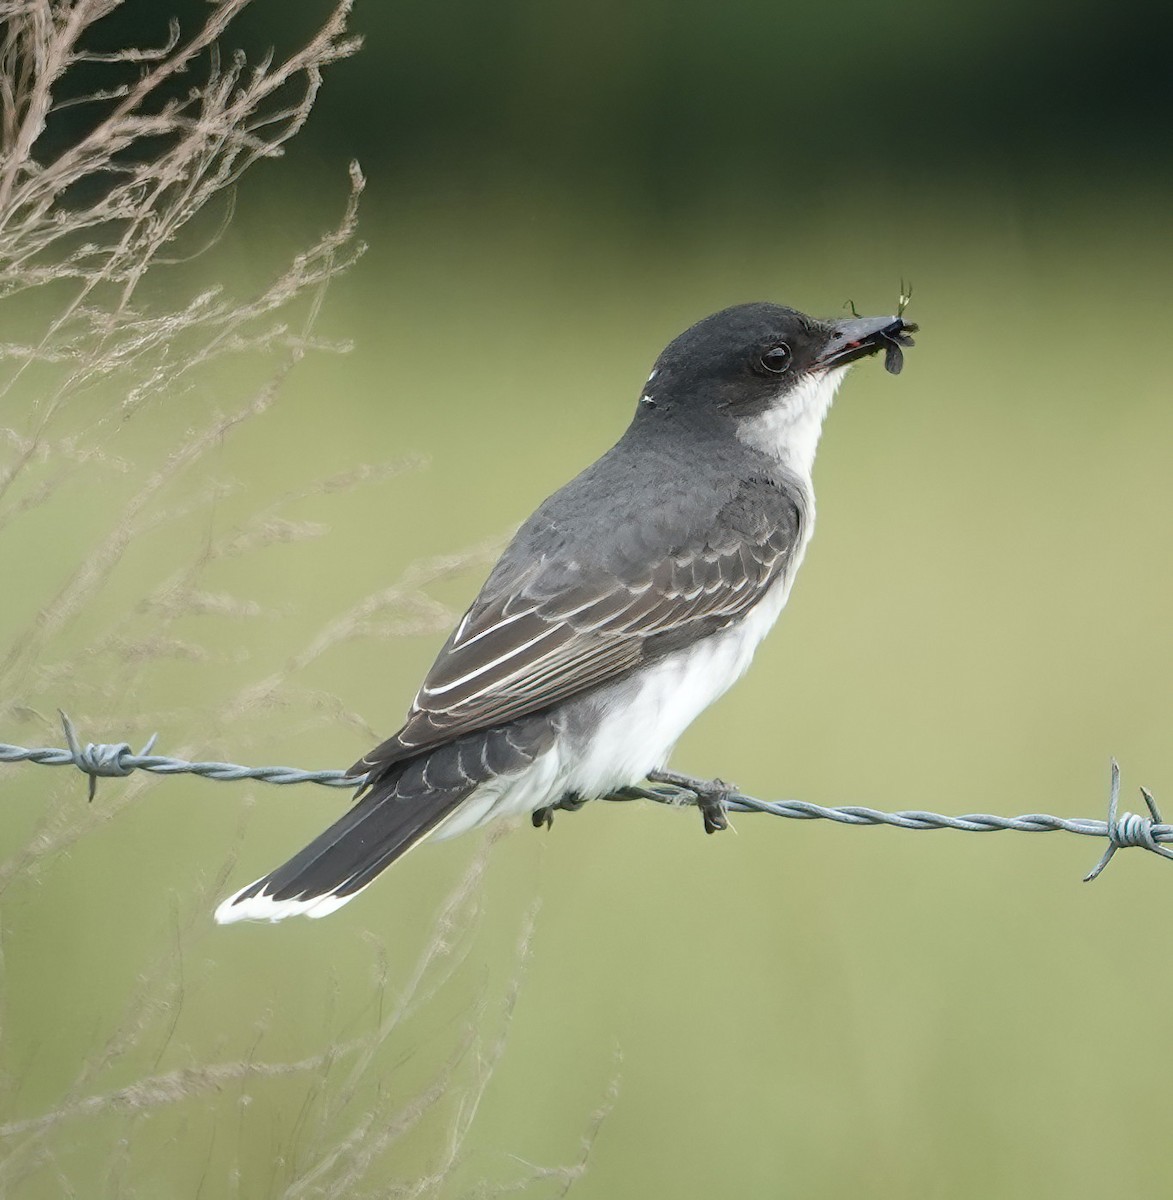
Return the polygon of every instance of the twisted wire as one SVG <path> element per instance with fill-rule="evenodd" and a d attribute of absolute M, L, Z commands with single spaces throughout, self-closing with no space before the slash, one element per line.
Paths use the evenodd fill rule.
<path fill-rule="evenodd" d="M 908 830 L 948 829 L 969 832 L 1064 832 L 1107 839 L 1108 844 L 1100 861 L 1084 880 L 1089 882 L 1099 877 L 1118 849 L 1136 847 L 1173 860 L 1173 852 L 1163 844 L 1173 842 L 1173 825 L 1164 824 L 1152 794 L 1141 788 L 1149 816 L 1118 812 L 1120 777 L 1118 764 L 1112 759 L 1108 819 L 1066 818 L 1034 812 L 1012 817 L 982 813 L 954 816 L 919 810 L 887 812 L 863 806 L 824 806 L 797 800 L 767 801 L 720 786 L 720 801 L 729 812 L 762 813 L 798 820 L 827 820 L 851 826 L 882 825 Z M 311 771 L 285 766 L 251 766 L 215 761 L 189 761 L 151 753 L 157 734 L 136 754 L 128 743 L 81 743 L 68 716 L 60 713 L 68 747 L 27 748 L 0 742 L 0 763 L 28 762 L 51 766 L 74 766 L 89 777 L 89 799 L 93 799 L 98 777 L 125 777 L 138 769 L 160 775 L 191 774 L 218 781 L 255 780 L 277 785 L 314 783 L 322 786 L 355 789 L 365 780 L 336 769 Z M 642 799 L 673 806 L 698 805 L 714 795 L 714 781 L 674 774 L 672 784 L 623 788 L 602 799 L 619 802 Z"/>

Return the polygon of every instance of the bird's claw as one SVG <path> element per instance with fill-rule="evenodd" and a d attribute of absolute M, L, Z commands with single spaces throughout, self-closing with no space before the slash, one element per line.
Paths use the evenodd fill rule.
<path fill-rule="evenodd" d="M 534 810 L 531 816 L 533 827 L 539 829 L 544 826 L 548 829 L 552 828 L 555 810 L 559 809 L 572 812 L 577 811 L 586 803 L 585 799 L 575 793 L 568 792 L 553 804 Z"/>
<path fill-rule="evenodd" d="M 726 784 L 718 779 L 713 779 L 714 791 L 697 794 L 697 804 L 702 816 L 705 832 L 710 834 L 728 829 L 728 823 L 726 812 L 726 802 L 729 794 L 737 790 L 734 786 Z"/>
<path fill-rule="evenodd" d="M 739 790 L 736 785 L 718 778 L 708 780 L 696 778 L 667 770 L 651 772 L 647 777 L 650 781 L 664 783 L 691 791 L 695 797 L 695 802 L 701 813 L 705 831 L 710 834 L 728 829 L 729 825 L 726 813 L 728 797 Z"/>

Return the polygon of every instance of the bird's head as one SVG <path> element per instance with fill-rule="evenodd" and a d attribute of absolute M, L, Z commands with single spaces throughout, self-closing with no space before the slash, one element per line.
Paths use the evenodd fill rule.
<path fill-rule="evenodd" d="M 896 374 L 902 366 L 902 347 L 913 345 L 910 335 L 917 327 L 896 315 L 821 321 L 784 306 L 763 302 L 734 306 L 703 319 L 673 340 L 660 355 L 640 397 L 636 424 L 652 428 L 661 423 L 706 429 L 719 435 L 732 435 L 782 459 L 808 475 L 821 425 L 835 392 L 850 365 L 884 350 L 887 370 Z"/>

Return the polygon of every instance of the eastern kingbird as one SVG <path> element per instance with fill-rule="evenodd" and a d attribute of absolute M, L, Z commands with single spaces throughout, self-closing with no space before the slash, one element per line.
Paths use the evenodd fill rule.
<path fill-rule="evenodd" d="M 884 349 L 888 371 L 897 373 L 914 327 L 899 316 L 822 321 L 771 303 L 734 306 L 702 320 L 672 341 L 654 364 L 628 430 L 613 448 L 540 506 L 518 532 L 440 652 L 399 731 L 352 766 L 360 796 L 346 815 L 284 865 L 225 900 L 215 912 L 218 922 L 326 915 L 350 900 L 388 866 L 427 836 L 448 837 L 503 815 L 531 813 L 537 825 L 556 807 L 570 807 L 640 781 L 673 778 L 664 768 L 675 743 L 694 718 L 739 678 L 784 606 L 812 533 L 815 512 L 811 472 L 823 420 L 851 363 Z M 717 791 L 702 806 L 708 830 L 724 827 Z"/>

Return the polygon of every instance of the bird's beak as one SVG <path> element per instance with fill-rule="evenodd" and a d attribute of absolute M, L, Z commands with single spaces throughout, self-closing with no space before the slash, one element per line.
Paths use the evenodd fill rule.
<path fill-rule="evenodd" d="M 828 334 L 823 350 L 813 364 L 815 369 L 823 370 L 845 366 L 882 350 L 886 352 L 885 367 L 893 374 L 899 373 L 903 362 L 901 347 L 911 347 L 914 343 L 910 335 L 919 328 L 897 316 L 891 315 L 878 317 L 858 317 L 827 323 Z"/>

